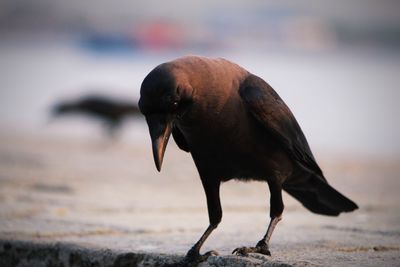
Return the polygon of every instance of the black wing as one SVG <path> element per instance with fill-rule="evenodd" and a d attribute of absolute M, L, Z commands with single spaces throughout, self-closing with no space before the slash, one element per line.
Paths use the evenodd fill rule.
<path fill-rule="evenodd" d="M 190 152 L 190 150 L 185 138 L 181 131 L 175 126 L 174 126 L 172 130 L 172 134 L 175 142 L 181 150 L 188 152 Z"/>
<path fill-rule="evenodd" d="M 304 168 L 316 174 L 325 180 L 321 170 L 316 162 L 305 137 L 300 127 L 292 113 L 283 101 L 270 85 L 260 78 L 254 75 L 250 75 L 243 83 L 239 92 L 241 97 L 244 102 L 246 107 L 259 123 L 260 123 L 280 141 L 289 155 Z"/>

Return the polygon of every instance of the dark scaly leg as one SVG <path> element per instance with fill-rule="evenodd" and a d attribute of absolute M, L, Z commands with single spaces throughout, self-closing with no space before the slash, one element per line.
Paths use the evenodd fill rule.
<path fill-rule="evenodd" d="M 266 233 L 263 238 L 259 241 L 255 247 L 243 247 L 237 248 L 231 253 L 239 255 L 246 256 L 250 253 L 260 253 L 266 255 L 271 256 L 269 249 L 269 242 L 273 232 L 278 222 L 281 220 L 284 207 L 282 196 L 282 190 L 281 186 L 275 183 L 269 183 L 270 193 L 271 194 L 270 201 L 270 214 L 271 220 Z"/>
<path fill-rule="evenodd" d="M 222 218 L 222 210 L 220 202 L 219 190 L 220 186 L 220 181 L 212 182 L 206 181 L 202 179 L 203 186 L 206 194 L 207 202 L 210 224 L 199 240 L 196 243 L 187 253 L 184 260 L 185 265 L 194 264 L 207 260 L 208 257 L 212 255 L 218 255 L 217 251 L 210 251 L 202 255 L 200 254 L 200 250 L 203 244 L 208 237 L 214 229 L 216 229 Z"/>

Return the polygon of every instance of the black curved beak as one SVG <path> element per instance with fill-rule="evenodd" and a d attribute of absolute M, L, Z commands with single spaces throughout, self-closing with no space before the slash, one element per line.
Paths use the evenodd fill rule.
<path fill-rule="evenodd" d="M 152 115 L 146 116 L 146 120 L 148 125 L 152 143 L 152 148 L 154 160 L 157 170 L 160 172 L 162 164 L 165 151 L 172 129 L 172 116 L 165 115 L 161 114 L 154 114 Z"/>

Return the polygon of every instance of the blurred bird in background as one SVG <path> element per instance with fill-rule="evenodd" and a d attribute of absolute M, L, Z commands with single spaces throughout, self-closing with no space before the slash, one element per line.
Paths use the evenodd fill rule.
<path fill-rule="evenodd" d="M 132 101 L 118 100 L 108 96 L 94 94 L 85 96 L 78 99 L 70 100 L 63 100 L 54 105 L 51 112 L 53 117 L 58 117 L 68 115 L 74 115 L 85 116 L 102 121 L 109 136 L 114 136 L 116 132 L 127 118 L 135 116 L 141 116 L 139 109 L 136 103 Z"/>

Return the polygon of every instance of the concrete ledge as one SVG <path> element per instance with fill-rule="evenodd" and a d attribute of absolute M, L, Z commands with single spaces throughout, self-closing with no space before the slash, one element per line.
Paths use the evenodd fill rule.
<path fill-rule="evenodd" d="M 63 267 L 78 266 L 176 266 L 193 243 L 200 237 L 208 223 L 206 202 L 201 183 L 190 156 L 171 146 L 168 152 L 168 163 L 161 174 L 156 175 L 148 146 L 140 137 L 135 144 L 123 143 L 103 144 L 93 140 L 87 141 L 64 138 L 49 138 L 45 136 L 29 134 L 8 134 L 0 132 L 0 250 L 0 267 L 15 266 Z M 398 189 L 400 185 L 400 164 L 398 160 L 392 162 L 366 161 L 328 161 L 324 168 L 329 180 L 339 190 L 356 201 L 361 208 L 355 212 L 344 214 L 336 218 L 314 215 L 308 211 L 296 200 L 284 193 L 285 210 L 284 218 L 275 231 L 271 242 L 272 258 L 254 254 L 247 258 L 230 255 L 235 247 L 254 245 L 265 232 L 268 224 L 267 185 L 260 183 L 243 183 L 229 182 L 222 186 L 224 220 L 203 246 L 202 251 L 217 250 L 221 256 L 211 257 L 199 266 L 360 266 L 364 267 L 387 266 L 398 266 L 400 261 L 400 205 Z"/>
<path fill-rule="evenodd" d="M 5 267 L 26 267 L 30 266 L 45 267 L 57 266 L 58 267 L 72 267 L 76 266 L 93 267 L 119 267 L 142 266 L 179 266 L 183 256 L 173 255 L 158 254 L 115 251 L 109 249 L 91 248 L 68 243 L 39 243 L 27 241 L 11 240 L 0 240 L 0 266 Z M 260 266 L 266 267 L 293 266 L 288 264 L 280 262 L 269 262 L 264 258 L 260 256 L 259 258 L 253 257 L 248 258 L 233 256 L 214 256 L 209 258 L 207 262 L 204 262 L 198 265 L 203 267 L 212 266 L 241 266 L 245 267 Z"/>

